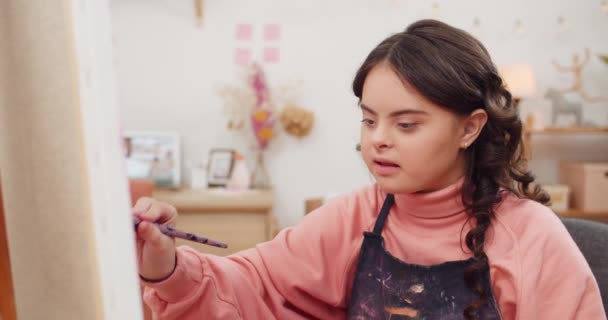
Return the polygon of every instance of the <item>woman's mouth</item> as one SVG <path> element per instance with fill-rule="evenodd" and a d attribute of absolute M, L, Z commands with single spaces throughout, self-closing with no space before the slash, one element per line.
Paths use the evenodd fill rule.
<path fill-rule="evenodd" d="M 400 168 L 398 164 L 388 160 L 384 159 L 374 159 L 373 162 L 373 172 L 380 176 L 390 176 L 395 174 L 399 172 Z"/>

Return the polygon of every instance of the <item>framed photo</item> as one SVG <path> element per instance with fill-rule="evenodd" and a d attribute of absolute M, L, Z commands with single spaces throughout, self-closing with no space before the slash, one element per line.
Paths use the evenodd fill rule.
<path fill-rule="evenodd" d="M 210 150 L 208 166 L 207 178 L 209 187 L 225 187 L 229 180 L 231 176 L 234 163 L 234 158 L 235 150 L 229 149 L 215 148 Z"/>
<path fill-rule="evenodd" d="M 128 131 L 123 134 L 123 141 L 126 160 L 126 166 L 127 176 L 131 179 L 146 179 L 153 180 L 156 187 L 161 188 L 176 188 L 180 186 L 180 146 L 179 135 L 175 132 L 147 131 Z"/>

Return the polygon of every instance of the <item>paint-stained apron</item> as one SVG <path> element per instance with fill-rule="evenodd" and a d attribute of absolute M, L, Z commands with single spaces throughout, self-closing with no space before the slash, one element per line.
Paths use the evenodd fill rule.
<path fill-rule="evenodd" d="M 477 295 L 468 288 L 464 281 L 464 274 L 466 267 L 473 263 L 473 259 L 446 262 L 441 264 L 426 266 L 410 264 L 395 257 L 384 248 L 384 240 L 381 233 L 390 210 L 394 202 L 394 196 L 390 193 L 385 200 L 376 222 L 373 232 L 365 232 L 354 279 L 353 287 L 348 309 L 348 320 L 369 319 L 414 319 L 437 320 L 464 319 L 463 311 L 472 301 L 476 300 Z M 489 294 L 487 301 L 478 311 L 479 319 L 502 319 L 491 288 L 489 269 L 483 273 L 481 284 Z"/>

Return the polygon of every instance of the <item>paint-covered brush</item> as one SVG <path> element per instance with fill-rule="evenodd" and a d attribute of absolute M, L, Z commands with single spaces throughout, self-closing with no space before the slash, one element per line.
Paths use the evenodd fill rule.
<path fill-rule="evenodd" d="M 165 225 L 154 223 L 159 229 L 162 233 L 168 236 L 181 239 L 188 240 L 199 243 L 221 248 L 227 248 L 228 246 L 227 244 L 220 242 L 207 238 L 175 229 L 175 228 Z M 137 227 L 142 220 L 138 216 L 133 216 L 133 220 L 134 228 L 137 229 Z"/>

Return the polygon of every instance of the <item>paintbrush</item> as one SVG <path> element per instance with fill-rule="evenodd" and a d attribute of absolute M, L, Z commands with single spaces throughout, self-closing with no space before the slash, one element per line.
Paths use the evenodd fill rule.
<path fill-rule="evenodd" d="M 157 226 L 162 233 L 168 236 L 181 239 L 188 240 L 199 243 L 221 248 L 227 248 L 228 246 L 227 244 L 220 242 L 204 237 L 178 230 L 170 226 L 160 224 L 156 223 L 152 223 Z M 133 216 L 133 220 L 134 228 L 137 229 L 137 227 L 142 220 L 138 216 Z"/>

